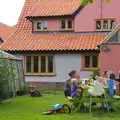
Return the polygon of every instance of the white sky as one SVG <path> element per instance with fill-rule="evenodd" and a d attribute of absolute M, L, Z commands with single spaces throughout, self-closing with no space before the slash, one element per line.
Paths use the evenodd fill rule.
<path fill-rule="evenodd" d="M 9 25 L 15 25 L 17 22 L 23 6 L 24 5 L 24 1 L 26 0 L 0 0 L 0 22 L 2 22 Z"/>

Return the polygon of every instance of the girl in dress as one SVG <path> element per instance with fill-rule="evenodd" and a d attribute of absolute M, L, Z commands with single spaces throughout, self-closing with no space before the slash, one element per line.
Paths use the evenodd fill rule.
<path fill-rule="evenodd" d="M 115 95 L 115 74 L 113 73 L 112 72 L 109 76 L 108 80 L 107 80 L 108 94 L 111 98 Z"/>

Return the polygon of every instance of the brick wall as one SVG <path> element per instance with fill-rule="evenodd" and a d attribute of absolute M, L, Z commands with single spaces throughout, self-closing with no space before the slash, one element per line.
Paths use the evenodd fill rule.
<path fill-rule="evenodd" d="M 49 89 L 60 88 L 64 88 L 64 83 L 62 82 L 29 82 L 28 85 L 31 86 L 31 85 L 35 86 L 35 88 L 39 90 L 44 89 Z"/>

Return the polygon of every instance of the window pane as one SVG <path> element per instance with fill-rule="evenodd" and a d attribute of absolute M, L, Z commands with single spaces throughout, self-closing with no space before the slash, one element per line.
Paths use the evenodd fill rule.
<path fill-rule="evenodd" d="M 32 72 L 38 73 L 38 56 L 34 56 L 34 64 L 33 62 L 34 66 L 34 71 Z"/>
<path fill-rule="evenodd" d="M 48 56 L 48 72 L 52 73 L 53 71 L 53 56 Z"/>
<path fill-rule="evenodd" d="M 115 20 L 111 20 L 110 23 L 110 29 L 114 29 L 115 27 Z"/>
<path fill-rule="evenodd" d="M 40 30 L 42 29 L 42 22 L 37 22 L 37 29 Z"/>
<path fill-rule="evenodd" d="M 61 22 L 61 29 L 65 29 L 65 20 L 64 20 L 62 21 Z"/>
<path fill-rule="evenodd" d="M 46 20 L 43 24 L 43 29 L 47 29 L 48 27 L 48 22 Z"/>
<path fill-rule="evenodd" d="M 104 20 L 103 23 L 103 29 L 108 29 L 108 20 Z"/>
<path fill-rule="evenodd" d="M 101 21 L 96 21 L 96 29 L 101 29 Z"/>
<path fill-rule="evenodd" d="M 41 56 L 41 71 L 42 73 L 46 72 L 46 56 Z"/>
<path fill-rule="evenodd" d="M 85 56 L 85 68 L 90 68 L 90 56 Z"/>
<path fill-rule="evenodd" d="M 68 29 L 72 29 L 72 21 L 70 19 L 68 22 Z"/>
<path fill-rule="evenodd" d="M 118 41 L 120 38 L 119 32 L 116 33 L 110 38 L 108 42 L 118 42 Z"/>
<path fill-rule="evenodd" d="M 31 72 L 31 56 L 27 56 L 26 59 L 26 71 L 27 73 Z"/>
<path fill-rule="evenodd" d="M 98 66 L 98 57 L 96 56 L 92 56 L 92 66 L 93 68 L 97 68 Z"/>

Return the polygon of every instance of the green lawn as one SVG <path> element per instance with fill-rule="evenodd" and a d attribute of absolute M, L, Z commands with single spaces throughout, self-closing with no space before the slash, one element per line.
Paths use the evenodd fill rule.
<path fill-rule="evenodd" d="M 93 111 L 93 115 L 90 117 L 88 113 L 82 113 L 60 114 L 50 115 L 48 116 L 42 115 L 42 112 L 48 109 L 52 108 L 53 105 L 57 103 L 64 103 L 69 104 L 68 100 L 64 97 L 62 92 L 59 92 L 59 93 L 53 96 L 45 96 L 38 98 L 32 98 L 28 96 L 24 96 L 15 98 L 10 101 L 11 102 L 4 103 L 0 103 L 0 120 L 76 120 L 101 120 L 99 119 L 106 120 L 119 120 L 120 118 L 120 112 L 113 112 L 109 117 L 107 113 L 104 114 L 101 112 L 100 111 L 96 113 L 97 112 Z M 118 100 L 116 103 L 117 107 L 119 107 L 120 105 Z"/>

